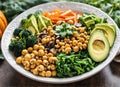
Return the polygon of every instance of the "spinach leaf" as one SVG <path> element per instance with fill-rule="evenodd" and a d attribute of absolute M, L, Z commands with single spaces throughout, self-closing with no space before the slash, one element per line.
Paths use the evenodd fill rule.
<path fill-rule="evenodd" d="M 78 75 L 80 75 L 91 70 L 97 66 L 97 63 L 92 60 L 89 56 L 87 51 L 86 50 L 82 51 L 84 50 L 80 51 L 77 53 L 71 52 L 71 54 L 60 53 L 56 53 L 58 54 L 56 55 L 58 59 L 57 63 L 56 61 L 57 76 L 57 77 L 61 78 L 66 77 L 70 77 Z"/>

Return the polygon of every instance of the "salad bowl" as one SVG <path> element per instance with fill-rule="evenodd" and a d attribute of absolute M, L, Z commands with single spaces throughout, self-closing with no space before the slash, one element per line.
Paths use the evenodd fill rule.
<path fill-rule="evenodd" d="M 18 16 L 10 23 L 9 24 L 6 29 L 4 33 L 2 38 L 1 43 L 2 52 L 5 58 L 10 65 L 17 71 L 21 74 L 27 77 L 36 81 L 48 83 L 59 84 L 70 83 L 83 80 L 84 79 L 88 78 L 94 75 L 100 71 L 112 61 L 116 55 L 119 49 L 120 39 L 120 32 L 117 26 L 113 20 L 105 13 L 99 9 L 89 5 L 81 3 L 71 2 L 50 2 L 52 3 L 43 4 L 33 7 L 29 9 L 22 13 Z M 77 12 L 81 12 L 90 14 L 94 14 L 99 17 L 102 18 L 107 18 L 108 22 L 108 23 L 113 24 L 115 25 L 116 29 L 116 36 L 115 41 L 111 49 L 110 48 L 110 52 L 107 58 L 92 70 L 81 75 L 76 76 L 72 77 L 64 78 L 47 78 L 33 75 L 33 74 L 27 71 L 21 66 L 17 64 L 16 63 L 15 58 L 9 50 L 10 39 L 13 37 L 13 33 L 14 29 L 18 27 L 19 25 L 20 27 L 20 23 L 22 19 L 26 18 L 29 14 L 34 13 L 38 10 L 41 10 L 43 12 L 50 11 L 54 9 L 67 10 L 69 10 L 70 9 Z"/>

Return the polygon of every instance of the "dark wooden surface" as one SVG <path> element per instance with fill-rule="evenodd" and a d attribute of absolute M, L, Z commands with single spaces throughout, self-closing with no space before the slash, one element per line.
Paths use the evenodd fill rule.
<path fill-rule="evenodd" d="M 14 70 L 7 62 L 8 61 L 0 61 L 0 87 L 120 87 L 120 63 L 115 63 L 114 61 L 112 62 L 100 72 L 93 76 L 85 80 L 69 84 L 64 84 L 60 85 L 50 84 L 45 83 L 37 82 L 25 77 Z"/>

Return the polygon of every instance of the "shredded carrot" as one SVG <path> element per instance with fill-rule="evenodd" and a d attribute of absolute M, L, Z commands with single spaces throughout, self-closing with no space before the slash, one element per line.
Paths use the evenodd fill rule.
<path fill-rule="evenodd" d="M 54 9 L 54 10 L 50 12 L 46 12 L 41 15 L 44 15 L 46 17 L 50 18 L 50 19 L 54 25 L 55 23 L 56 25 L 57 21 L 64 21 L 73 20 L 73 22 L 76 22 L 77 20 L 77 14 L 80 14 L 76 12 L 74 12 L 71 10 L 64 10 L 62 11 L 58 9 Z M 81 13 L 80 13 L 81 15 L 83 14 Z"/>

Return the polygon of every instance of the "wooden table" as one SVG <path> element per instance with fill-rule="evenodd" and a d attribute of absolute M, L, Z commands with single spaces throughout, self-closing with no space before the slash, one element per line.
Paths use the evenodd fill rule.
<path fill-rule="evenodd" d="M 56 85 L 52 84 L 43 83 L 34 81 L 30 79 L 25 77 L 14 70 L 7 62 L 8 61 L 0 61 L 0 87 L 120 87 L 120 63 L 115 63 L 114 61 L 111 63 L 100 72 L 95 75 L 94 76 L 82 81 L 77 82 L 69 84 Z"/>

